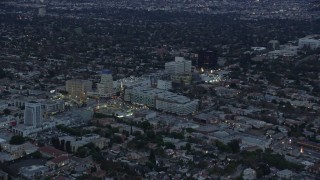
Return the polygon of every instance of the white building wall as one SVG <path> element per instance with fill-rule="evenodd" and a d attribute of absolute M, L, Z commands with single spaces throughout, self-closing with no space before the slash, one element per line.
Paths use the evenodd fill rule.
<path fill-rule="evenodd" d="M 36 102 L 30 102 L 25 104 L 24 120 L 24 124 L 28 126 L 34 126 L 38 127 L 41 126 L 42 122 L 42 111 L 41 104 Z"/>
<path fill-rule="evenodd" d="M 198 101 L 194 100 L 187 103 L 180 104 L 175 102 L 172 102 L 164 100 L 157 99 L 156 102 L 156 109 L 161 110 L 179 115 L 187 115 L 192 113 L 196 111 L 198 106 Z"/>
<path fill-rule="evenodd" d="M 101 79 L 100 83 L 97 84 L 98 91 L 100 95 L 102 95 L 111 96 L 113 93 L 113 79 L 112 74 L 103 74 L 101 75 Z"/>
<path fill-rule="evenodd" d="M 157 88 L 160 89 L 167 90 L 172 89 L 172 82 L 170 81 L 158 80 L 157 83 Z"/>
<path fill-rule="evenodd" d="M 166 63 L 165 64 L 165 71 L 166 71 L 170 74 L 176 74 L 191 73 L 191 68 L 192 64 L 191 61 L 187 60 L 186 60 L 182 57 L 175 57 L 175 61 L 170 62 Z"/>
<path fill-rule="evenodd" d="M 148 88 L 141 88 L 137 87 L 130 90 L 130 92 L 127 88 L 125 92 L 125 97 L 130 99 L 131 102 L 135 104 L 140 104 L 145 105 L 149 107 L 153 107 L 159 110 L 172 113 L 179 115 L 185 115 L 190 114 L 196 111 L 198 106 L 198 100 L 191 100 L 183 96 L 175 95 L 175 94 L 165 90 L 156 89 Z M 183 98 L 183 101 L 179 100 Z"/>
<path fill-rule="evenodd" d="M 308 38 L 302 38 L 298 40 L 300 41 L 299 42 L 298 44 L 300 49 L 306 46 L 307 47 L 309 47 L 311 49 L 315 49 L 320 47 L 320 40 L 316 39 Z"/>

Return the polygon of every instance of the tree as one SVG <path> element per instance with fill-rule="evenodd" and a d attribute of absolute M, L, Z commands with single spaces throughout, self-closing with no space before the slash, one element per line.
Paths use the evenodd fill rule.
<path fill-rule="evenodd" d="M 231 149 L 233 153 L 237 153 L 241 151 L 240 150 L 239 141 L 237 140 L 232 140 L 232 141 L 228 143 L 228 145 Z"/>
<path fill-rule="evenodd" d="M 92 166 L 94 167 L 91 167 L 91 173 L 93 173 L 97 171 L 97 170 L 96 166 Z"/>
<path fill-rule="evenodd" d="M 176 147 L 173 143 L 169 142 L 165 142 L 165 148 L 168 149 L 175 149 Z"/>
<path fill-rule="evenodd" d="M 121 144 L 123 142 L 121 137 L 117 135 L 115 135 L 111 138 L 111 142 L 114 143 Z"/>
<path fill-rule="evenodd" d="M 66 151 L 69 153 L 71 153 L 71 142 L 70 141 L 66 141 L 66 146 L 65 144 L 66 148 Z"/>
<path fill-rule="evenodd" d="M 11 110 L 10 110 L 6 108 L 6 109 L 3 110 L 3 113 L 6 115 L 10 115 L 11 114 Z"/>
<path fill-rule="evenodd" d="M 191 144 L 190 143 L 186 143 L 186 146 L 185 147 L 187 151 L 190 151 L 191 149 Z"/>
<path fill-rule="evenodd" d="M 9 143 L 15 145 L 19 145 L 24 143 L 25 141 L 24 137 L 17 135 L 18 136 L 14 136 L 10 139 Z"/>
<path fill-rule="evenodd" d="M 135 136 L 140 136 L 141 134 L 141 132 L 139 131 L 134 131 L 132 135 Z"/>
<path fill-rule="evenodd" d="M 127 137 L 129 137 L 129 135 L 130 135 L 128 131 L 124 130 L 123 129 L 122 134 L 123 134 Z"/>
<path fill-rule="evenodd" d="M 194 132 L 194 129 L 190 128 L 186 128 L 186 132 L 190 133 Z"/>
<path fill-rule="evenodd" d="M 155 154 L 153 150 L 150 151 L 149 160 L 150 162 L 155 163 L 156 161 L 156 159 Z"/>
<path fill-rule="evenodd" d="M 172 137 L 176 139 L 184 139 L 184 133 L 183 132 L 179 133 L 175 132 L 173 132 L 169 135 Z"/>
<path fill-rule="evenodd" d="M 100 151 L 95 150 L 91 152 L 92 158 L 95 162 L 100 163 L 104 160 L 104 158 L 101 153 Z"/>
<path fill-rule="evenodd" d="M 57 137 L 53 137 L 51 140 L 52 145 L 56 148 L 59 148 L 60 146 L 60 142 L 58 138 Z"/>
<path fill-rule="evenodd" d="M 0 69 L 0 79 L 7 77 L 6 76 L 6 75 L 5 71 L 1 68 Z"/>
<path fill-rule="evenodd" d="M 152 130 L 147 130 L 149 131 L 145 131 L 147 132 L 145 133 L 149 139 L 155 139 L 156 137 L 156 135 L 154 131 Z"/>
<path fill-rule="evenodd" d="M 83 158 L 86 157 L 87 153 L 87 151 L 85 147 L 81 147 L 79 148 L 78 149 L 76 155 L 79 157 Z"/>
<path fill-rule="evenodd" d="M 61 140 L 60 146 L 60 150 L 63 150 L 64 152 L 65 148 L 65 140 Z"/>
<path fill-rule="evenodd" d="M 42 158 L 42 154 L 38 151 L 37 151 L 33 153 L 32 152 L 31 156 L 36 159 L 41 159 Z"/>
<path fill-rule="evenodd" d="M 143 121 L 140 125 L 141 125 L 141 127 L 144 131 L 152 129 L 152 125 L 147 121 Z"/>
<path fill-rule="evenodd" d="M 232 151 L 230 147 L 227 145 L 226 145 L 223 143 L 219 141 L 216 141 L 216 145 L 219 151 L 221 152 L 225 152 L 230 153 Z"/>
<path fill-rule="evenodd" d="M 260 164 L 259 165 L 257 169 L 256 168 L 257 176 L 258 177 L 262 177 L 266 175 L 270 174 L 271 171 L 270 170 L 269 166 L 266 164 L 262 163 Z"/>

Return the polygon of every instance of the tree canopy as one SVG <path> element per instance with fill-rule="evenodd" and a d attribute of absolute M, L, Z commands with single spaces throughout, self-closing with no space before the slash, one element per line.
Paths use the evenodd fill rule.
<path fill-rule="evenodd" d="M 9 143 L 13 145 L 19 145 L 24 143 L 25 142 L 25 138 L 21 136 L 17 135 L 18 136 L 14 136 L 10 139 Z"/>
<path fill-rule="evenodd" d="M 5 71 L 1 68 L 0 69 L 0 79 L 7 77 L 6 76 L 6 75 Z"/>

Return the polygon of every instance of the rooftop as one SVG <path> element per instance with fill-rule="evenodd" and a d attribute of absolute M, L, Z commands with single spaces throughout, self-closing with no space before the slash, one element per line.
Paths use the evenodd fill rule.
<path fill-rule="evenodd" d="M 51 160 L 52 163 L 57 164 L 58 164 L 65 161 L 69 159 L 70 158 L 66 155 L 63 155 L 59 156 Z"/>
<path fill-rule="evenodd" d="M 56 157 L 60 156 L 64 154 L 68 154 L 66 152 L 62 151 L 50 146 L 43 146 L 45 147 L 40 147 L 39 150 L 40 152 L 48 154 L 52 156 Z"/>

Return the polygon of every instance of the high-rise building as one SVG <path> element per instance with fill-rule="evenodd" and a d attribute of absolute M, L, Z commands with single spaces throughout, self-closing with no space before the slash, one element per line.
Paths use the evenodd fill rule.
<path fill-rule="evenodd" d="M 170 74 L 187 74 L 191 73 L 191 68 L 192 62 L 188 60 L 186 60 L 182 57 L 175 57 L 175 61 L 165 63 L 165 71 L 169 73 Z"/>
<path fill-rule="evenodd" d="M 87 92 L 92 91 L 92 82 L 88 80 L 85 80 L 74 79 L 66 81 L 66 90 L 72 98 L 73 98 L 77 100 L 82 100 L 87 98 Z"/>
<path fill-rule="evenodd" d="M 199 68 L 208 69 L 212 69 L 216 68 L 217 64 L 217 53 L 216 51 L 212 51 L 206 50 L 208 51 L 201 51 L 198 53 L 198 57 L 197 66 Z"/>
<path fill-rule="evenodd" d="M 106 70 L 108 69 L 101 71 L 101 81 L 97 85 L 98 92 L 100 96 L 110 97 L 113 93 L 113 79 L 111 70 Z"/>
<path fill-rule="evenodd" d="M 28 126 L 33 126 L 38 127 L 42 125 L 42 112 L 41 103 L 36 102 L 32 101 L 31 102 L 25 103 L 24 120 L 24 124 Z"/>

